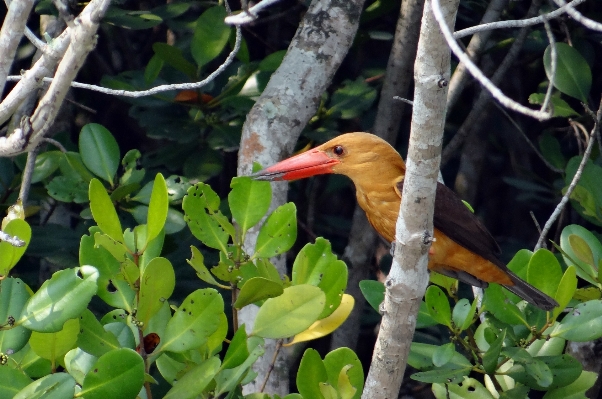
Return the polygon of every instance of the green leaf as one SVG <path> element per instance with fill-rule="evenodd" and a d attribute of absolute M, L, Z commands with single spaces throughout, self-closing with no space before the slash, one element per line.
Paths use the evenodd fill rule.
<path fill-rule="evenodd" d="M 283 59 L 286 54 L 286 50 L 281 50 L 272 53 L 268 55 L 259 63 L 258 70 L 264 72 L 274 72 L 280 65 Z"/>
<path fill-rule="evenodd" d="M 379 308 L 381 303 L 384 301 L 385 293 L 385 288 L 383 283 L 373 280 L 362 280 L 359 284 L 360 289 L 365 298 L 369 304 L 373 307 L 375 311 L 380 312 Z"/>
<path fill-rule="evenodd" d="M 371 87 L 361 76 L 354 81 L 347 80 L 343 83 L 343 87 L 339 89 L 332 95 L 330 113 L 343 119 L 352 119 L 360 116 L 371 107 L 377 96 L 376 88 Z"/>
<path fill-rule="evenodd" d="M 88 188 L 89 184 L 85 181 L 78 177 L 70 176 L 55 176 L 46 186 L 48 195 L 57 200 L 63 202 L 72 202 L 80 204 L 83 203 L 88 202 Z"/>
<path fill-rule="evenodd" d="M 69 152 L 64 153 L 59 166 L 62 173 L 65 177 L 69 177 L 84 182 L 83 184 L 87 187 L 90 180 L 95 177 L 86 167 L 83 162 L 81 156 L 78 152 Z"/>
<path fill-rule="evenodd" d="M 543 356 L 514 360 L 514 366 L 508 370 L 508 375 L 517 381 L 532 388 L 539 390 L 546 390 L 556 388 L 570 384 L 578 378 L 582 371 L 582 366 L 577 360 L 568 355 L 560 355 L 558 356 Z"/>
<path fill-rule="evenodd" d="M 190 399 L 197 398 L 207 387 L 219 370 L 220 366 L 220 361 L 218 357 L 213 357 L 190 369 L 167 393 L 163 399 Z"/>
<path fill-rule="evenodd" d="M 80 317 L 80 333 L 77 339 L 77 346 L 89 354 L 98 358 L 111 350 L 118 349 L 120 346 L 115 336 L 111 333 L 105 330 L 101 324 L 90 310 L 85 310 Z"/>
<path fill-rule="evenodd" d="M 295 259 L 292 269 L 292 285 L 309 284 L 319 287 L 326 295 L 326 304 L 319 318 L 322 319 L 328 316 L 334 312 L 341 302 L 342 296 L 347 285 L 347 281 L 348 273 L 346 264 L 340 260 L 332 253 L 331 246 L 329 241 L 320 237 L 316 239 L 315 244 L 308 244 L 304 246 Z"/>
<path fill-rule="evenodd" d="M 562 322 L 554 326 L 550 334 L 553 337 L 561 337 L 573 342 L 587 342 L 602 337 L 602 300 L 592 300 L 578 305 L 563 318 Z"/>
<path fill-rule="evenodd" d="M 213 276 L 206 267 L 204 263 L 204 257 L 197 247 L 191 246 L 192 255 L 190 260 L 186 261 L 192 266 L 197 273 L 197 276 L 202 280 L 212 285 L 223 287 L 225 287 L 217 282 Z"/>
<path fill-rule="evenodd" d="M 410 376 L 413 380 L 419 381 L 427 383 L 456 383 L 463 380 L 471 371 L 473 367 L 462 367 L 458 368 L 446 367 L 433 370 L 415 373 Z"/>
<path fill-rule="evenodd" d="M 247 335 L 244 326 L 240 326 L 238 330 L 235 333 L 230 343 L 222 364 L 222 369 L 230 369 L 236 367 L 240 365 L 247 359 L 249 355 L 249 351 L 247 347 Z"/>
<path fill-rule="evenodd" d="M 0 277 L 7 276 L 10 271 L 22 257 L 28 247 L 31 240 L 31 234 L 32 236 L 31 228 L 25 220 L 19 219 L 14 219 L 7 223 L 3 230 L 8 235 L 19 238 L 20 240 L 24 241 L 25 245 L 20 247 L 17 247 L 5 241 L 0 241 Z"/>
<path fill-rule="evenodd" d="M 432 317 L 439 323 L 447 326 L 451 328 L 451 311 L 448 298 L 438 286 L 432 285 L 428 287 L 425 296 L 425 302 Z"/>
<path fill-rule="evenodd" d="M 127 348 L 121 348 L 109 352 L 103 355 L 97 360 L 92 369 L 85 377 L 80 395 L 88 399 L 101 399 L 122 397 L 125 398 L 134 398 L 140 390 L 144 382 L 144 360 L 134 351 Z"/>
<path fill-rule="evenodd" d="M 508 296 L 513 294 L 505 292 L 502 287 L 496 284 L 490 284 L 488 288 L 485 289 L 484 302 L 483 308 L 492 313 L 496 318 L 505 323 L 512 325 L 521 324 L 527 326 L 529 326 L 524 313 L 512 302 L 508 298 Z"/>
<path fill-rule="evenodd" d="M 248 345 L 249 355 L 242 364 L 232 369 L 226 369 L 221 371 L 215 378 L 216 382 L 215 396 L 218 397 L 229 391 L 231 396 L 237 385 L 244 385 L 243 381 L 249 373 L 250 368 L 257 360 L 261 356 L 265 353 L 264 344 L 263 339 L 256 337 L 249 338 Z M 250 374 L 253 380 L 255 378 L 256 374 L 251 371 Z"/>
<path fill-rule="evenodd" d="M 346 383 L 355 389 L 355 393 L 351 397 L 354 399 L 360 399 L 363 390 L 364 382 L 364 375 L 362 365 L 354 351 L 348 348 L 342 347 L 329 352 L 325 357 L 323 363 L 328 376 L 328 380 L 332 386 L 336 386 L 339 393 L 342 393 L 340 376 L 345 375 Z"/>
<path fill-rule="evenodd" d="M 59 163 L 63 156 L 60 151 L 48 151 L 40 154 L 36 157 L 35 164 L 33 172 L 31 179 L 31 184 L 35 184 L 45 179 L 53 173 L 59 168 Z"/>
<path fill-rule="evenodd" d="M 215 332 L 220 324 L 220 317 L 224 311 L 224 305 L 222 297 L 216 290 L 209 288 L 196 290 L 186 298 L 168 323 L 163 341 L 162 350 L 176 352 L 180 353 L 200 346 L 206 342 L 209 336 Z"/>
<path fill-rule="evenodd" d="M 0 367 L 0 397 L 7 398 L 12 398 L 20 391 L 31 383 L 32 381 L 23 371 L 19 370 L 9 367 Z"/>
<path fill-rule="evenodd" d="M 224 20 L 227 15 L 225 8 L 221 6 L 215 6 L 208 9 L 200 16 L 196 22 L 196 26 L 191 47 L 192 54 L 199 67 L 203 66 L 218 56 L 222 51 L 228 42 L 231 28 L 225 24 Z"/>
<path fill-rule="evenodd" d="M 218 208 L 220 203 L 219 198 L 209 186 L 203 183 L 198 183 L 188 189 L 188 194 L 184 197 L 182 206 L 185 213 L 185 219 L 192 234 L 207 246 L 224 252 L 228 251 L 226 246 L 230 235 L 222 228 L 219 222 L 213 215 L 219 214 Z"/>
<path fill-rule="evenodd" d="M 106 190 L 100 181 L 96 179 L 91 179 L 89 188 L 90 208 L 95 221 L 101 230 L 115 241 L 123 243 L 124 239 L 121 224 L 114 206 Z"/>
<path fill-rule="evenodd" d="M 261 277 L 255 277 L 248 280 L 242 287 L 234 305 L 235 309 L 240 309 L 247 305 L 269 298 L 273 298 L 279 296 L 284 292 L 281 284 Z"/>
<path fill-rule="evenodd" d="M 175 273 L 171 262 L 165 258 L 159 257 L 150 261 L 145 269 L 140 282 L 140 290 L 138 304 L 138 311 L 136 315 L 137 319 L 147 325 L 149 321 L 161 308 L 164 302 L 168 300 L 171 296 L 175 287 Z"/>
<path fill-rule="evenodd" d="M 176 69 L 184 73 L 192 80 L 196 80 L 197 74 L 197 67 L 183 57 L 182 51 L 178 48 L 161 42 L 155 42 L 152 47 L 155 54 L 159 59 Z M 154 80 L 153 78 L 150 82 Z"/>
<path fill-rule="evenodd" d="M 290 249 L 296 240 L 297 232 L 296 206 L 292 203 L 287 203 L 277 208 L 267 219 L 265 223 L 260 230 L 257 240 L 255 257 L 272 257 L 285 252 Z"/>
<path fill-rule="evenodd" d="M 240 227 L 243 237 L 248 230 L 260 221 L 263 216 L 267 213 L 270 205 L 272 192 L 270 183 L 265 181 L 256 181 L 246 177 L 235 177 L 230 184 L 232 189 L 228 196 L 228 202 L 234 219 Z"/>
<path fill-rule="evenodd" d="M 560 245 L 563 252 L 563 258 L 566 264 L 575 266 L 577 275 L 583 279 L 593 284 L 597 285 L 597 279 L 598 271 L 595 266 L 602 258 L 602 245 L 598 239 L 588 230 L 581 226 L 577 225 L 568 225 L 563 230 L 561 234 Z M 580 257 L 587 260 L 592 259 L 588 256 L 591 252 L 593 259 L 592 265 L 583 261 Z M 586 251 L 583 247 L 583 241 L 587 244 L 589 251 L 585 252 Z M 572 245 L 576 245 L 575 249 Z"/>
<path fill-rule="evenodd" d="M 562 270 L 558 261 L 554 255 L 547 249 L 542 248 L 534 253 L 529 262 L 527 273 L 527 281 L 534 286 L 546 294 L 553 297 L 556 292 L 561 279 L 562 279 Z"/>
<path fill-rule="evenodd" d="M 276 339 L 295 336 L 294 335 L 303 331 L 316 321 L 324 308 L 325 300 L 325 294 L 320 288 L 310 285 L 305 284 L 286 288 L 281 296 L 269 299 L 261 306 L 256 317 L 255 324 L 252 334 L 260 337 Z"/>
<path fill-rule="evenodd" d="M 319 384 L 328 381 L 328 376 L 326 368 L 320 356 L 316 350 L 312 349 L 307 349 L 302 357 L 296 379 L 297 387 L 301 395 L 305 398 L 319 399 L 324 398 L 320 390 Z"/>
<path fill-rule="evenodd" d="M 553 320 L 560 315 L 573 297 L 576 291 L 577 285 L 578 283 L 576 275 L 576 268 L 573 266 L 569 266 L 565 272 L 559 284 L 556 292 L 554 298 L 560 304 L 552 312 L 552 320 Z"/>
<path fill-rule="evenodd" d="M 53 274 L 52 278 L 45 281 L 40 288 L 28 301 L 17 323 L 34 331 L 43 332 L 56 332 L 61 330 L 65 321 L 79 316 L 88 305 L 92 297 L 97 292 L 97 280 L 99 275 L 97 269 L 91 266 L 82 266 L 79 268 L 62 270 Z"/>
<path fill-rule="evenodd" d="M 86 374 L 91 370 L 98 358 L 86 352 L 79 348 L 71 349 L 65 356 L 64 359 L 65 368 L 70 375 L 74 378 L 79 385 L 82 385 Z"/>
<path fill-rule="evenodd" d="M 9 317 L 13 317 L 20 314 L 30 296 L 26 286 L 20 279 L 10 277 L 0 280 L 0 317 L 0 325 L 7 325 Z M 10 329 L 0 330 L 0 353 L 15 353 L 22 349 L 27 343 L 32 332 L 21 325 Z"/>
<path fill-rule="evenodd" d="M 448 363 L 453 357 L 455 353 L 455 345 L 452 343 L 449 343 L 442 345 L 435 350 L 432 360 L 434 365 L 437 367 L 441 367 Z"/>
<path fill-rule="evenodd" d="M 437 351 L 440 346 L 413 342 L 410 348 L 410 353 L 408 359 L 408 364 L 415 368 L 420 370 L 433 368 L 434 365 L 432 360 L 436 351 Z M 463 356 L 459 353 L 455 352 L 452 358 L 445 367 L 457 369 L 458 368 L 472 367 L 471 363 Z"/>
<path fill-rule="evenodd" d="M 54 363 L 63 358 L 64 355 L 75 346 L 79 332 L 79 319 L 69 319 L 64 323 L 63 327 L 60 331 L 52 333 L 47 333 L 33 332 L 29 341 L 31 348 L 36 354 L 42 358 L 47 359 Z"/>
<path fill-rule="evenodd" d="M 583 371 L 576 381 L 569 385 L 551 390 L 544 395 L 544 399 L 577 399 L 586 398 L 585 394 L 595 383 L 599 375 L 593 372 Z"/>
<path fill-rule="evenodd" d="M 484 353 L 483 358 L 483 366 L 486 372 L 490 374 L 493 374 L 497 368 L 498 363 L 500 354 L 504 341 L 506 337 L 506 330 L 503 330 L 498 336 L 494 342 L 492 342 L 488 350 Z"/>
<path fill-rule="evenodd" d="M 571 196 L 571 203 L 576 210 L 587 220 L 599 226 L 602 226 L 602 185 L 599 184 L 599 177 L 602 173 L 602 167 L 595 164 L 591 160 L 587 160 L 580 179 Z M 575 156 L 569 160 L 566 168 L 565 181 L 566 186 L 562 191 L 564 195 L 568 187 L 573 179 L 582 160 L 582 156 Z"/>
<path fill-rule="evenodd" d="M 437 383 L 433 384 L 432 389 L 434 394 L 437 399 L 494 399 L 489 390 L 482 385 L 479 381 L 472 378 L 464 377 L 463 382 L 450 384 L 444 382 L 442 383 Z"/>
<path fill-rule="evenodd" d="M 565 118 L 577 116 L 579 115 L 568 103 L 558 96 L 551 96 L 550 101 L 553 108 L 553 117 L 560 117 Z M 534 93 L 529 96 L 528 100 L 530 104 L 542 105 L 544 101 L 545 97 L 545 93 Z M 544 133 L 542 136 L 552 137 L 548 133 Z M 544 155 L 546 159 L 550 160 L 546 155 L 546 151 L 543 151 Z M 542 146 L 541 137 L 540 140 L 540 149 L 543 150 Z M 559 166 L 556 164 L 553 165 L 562 168 L 565 166 Z"/>
<path fill-rule="evenodd" d="M 103 18 L 103 22 L 118 26 L 123 28 L 135 30 L 148 29 L 156 26 L 162 23 L 164 21 L 157 15 L 155 15 L 147 11 L 135 11 L 125 10 L 112 5 L 108 9 Z"/>
<path fill-rule="evenodd" d="M 12 399 L 31 399 L 35 398 L 54 399 L 59 399 L 72 398 L 75 392 L 75 381 L 72 376 L 66 373 L 56 373 L 54 374 L 50 374 L 31 383 L 16 394 Z"/>
<path fill-rule="evenodd" d="M 551 46 L 547 47 L 544 53 L 544 65 L 547 77 L 558 90 L 583 102 L 587 102 L 591 86 L 592 80 L 591 70 L 587 62 L 579 52 L 574 48 L 565 43 L 556 43 L 557 57 L 557 63 L 556 76 L 552 77 L 551 62 L 552 64 Z"/>
<path fill-rule="evenodd" d="M 454 307 L 452 315 L 452 319 L 454 323 L 455 327 L 462 331 L 466 330 L 472 323 L 473 319 L 475 315 L 476 307 L 476 300 L 473 301 L 472 306 L 467 299 L 463 298 L 458 301 Z"/>
<path fill-rule="evenodd" d="M 84 126 L 80 132 L 79 143 L 79 150 L 84 164 L 92 173 L 113 185 L 113 179 L 119 166 L 120 156 L 118 144 L 110 132 L 103 126 L 95 123 L 91 123 Z"/>
<path fill-rule="evenodd" d="M 147 221 L 147 233 L 146 242 L 147 244 L 156 237 L 157 237 L 165 225 L 168 212 L 169 204 L 166 182 L 160 173 L 156 175 L 149 205 Z"/>

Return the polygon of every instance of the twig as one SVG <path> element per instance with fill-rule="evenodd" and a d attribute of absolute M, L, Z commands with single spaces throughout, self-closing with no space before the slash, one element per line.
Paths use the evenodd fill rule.
<path fill-rule="evenodd" d="M 34 0 L 20 0 L 18 1 L 12 1 L 8 6 L 8 10 L 4 19 L 0 33 L 0 49 L 2 49 L 2 57 L 0 57 L 0 94 L 4 91 L 6 80 L 16 54 L 17 49 L 26 27 L 26 23 L 34 3 Z"/>
<path fill-rule="evenodd" d="M 589 141 L 581 162 L 565 194 L 544 226 L 534 250 L 535 251 L 542 247 L 544 240 L 553 224 L 560 214 L 568 201 L 573 191 L 580 179 L 584 168 L 589 158 L 598 132 L 600 128 L 600 122 L 602 119 L 602 100 L 596 114 L 594 116 L 592 111 L 584 104 L 586 112 L 593 114 L 594 126 L 589 137 Z"/>
<path fill-rule="evenodd" d="M 43 141 L 53 145 L 59 149 L 62 153 L 66 153 L 67 151 L 67 149 L 59 142 L 58 141 L 51 138 L 45 138 Z"/>
<path fill-rule="evenodd" d="M 553 87 L 553 83 L 556 77 L 557 65 L 557 53 L 556 42 L 551 28 L 548 20 L 544 18 L 544 25 L 547 36 L 550 44 L 551 52 L 551 68 L 550 75 L 545 97 L 540 110 L 542 112 L 546 111 L 549 105 L 551 98 Z M 553 109 L 549 111 L 553 113 Z"/>
<path fill-rule="evenodd" d="M 236 25 L 240 26 L 252 22 L 258 18 L 257 13 L 267 7 L 281 0 L 263 0 L 249 9 L 244 10 L 240 13 L 233 15 L 231 15 L 225 18 L 225 23 L 231 25 Z"/>
<path fill-rule="evenodd" d="M 540 225 L 536 218 L 534 213 L 532 212 L 534 211 L 529 211 L 530 215 L 539 234 L 543 233 Z"/>
<path fill-rule="evenodd" d="M 551 164 L 545 158 L 539 151 L 535 145 L 531 141 L 523 130 L 518 124 L 508 113 L 505 109 L 498 104 L 494 103 L 496 106 L 506 117 L 513 125 L 521 135 L 523 138 L 538 157 L 549 169 L 557 173 L 563 173 L 564 171 L 563 169 L 557 168 Z"/>
<path fill-rule="evenodd" d="M 39 147 L 37 147 L 28 152 L 26 164 L 23 173 L 19 195 L 19 199 L 24 209 L 26 204 L 29 191 L 33 174 L 35 167 L 35 162 L 39 151 Z"/>
<path fill-rule="evenodd" d="M 564 0 L 553 0 L 558 5 L 566 6 L 566 11 L 568 15 L 569 15 L 578 22 L 590 29 L 602 32 L 602 23 L 597 22 L 583 16 L 583 15 L 572 7 L 576 4 L 571 3 L 567 4 Z"/>
<path fill-rule="evenodd" d="M 27 243 L 16 236 L 12 236 L 0 230 L 0 242 L 6 242 L 10 244 L 15 247 L 22 247 Z"/>
<path fill-rule="evenodd" d="M 109 95 L 137 98 L 157 94 L 163 92 L 175 90 L 193 90 L 203 87 L 212 81 L 227 68 L 234 59 L 240 47 L 242 36 L 239 28 L 237 28 L 235 46 L 222 65 L 219 67 L 205 79 L 199 82 L 161 85 L 151 89 L 138 91 L 118 90 L 111 89 L 95 85 L 87 84 L 72 81 L 70 87 L 86 89 Z M 8 76 L 8 81 L 21 81 L 22 76 Z M 55 79 L 46 77 L 41 80 L 52 83 Z"/>
<path fill-rule="evenodd" d="M 279 339 L 276 344 L 272 360 L 266 373 L 266 375 L 259 391 L 261 393 L 263 392 L 266 386 L 269 379 L 270 375 L 274 368 L 275 363 L 279 352 L 282 347 L 283 343 L 283 339 Z"/>
<path fill-rule="evenodd" d="M 469 56 L 463 52 L 455 40 L 451 32 L 449 27 L 444 20 L 439 0 L 432 0 L 433 14 L 439 25 L 442 33 L 452 51 L 466 66 L 469 71 L 490 93 L 495 99 L 508 108 L 541 121 L 551 118 L 552 114 L 548 112 L 536 111 L 522 105 L 506 96 L 495 84 L 491 82 L 475 64 L 471 61 Z"/>
<path fill-rule="evenodd" d="M 394 96 L 393 99 L 396 100 L 401 101 L 410 105 L 413 105 L 413 101 L 409 100 L 410 99 L 403 98 L 399 96 Z"/>
<path fill-rule="evenodd" d="M 532 26 L 544 22 L 545 19 L 550 20 L 558 17 L 569 12 L 568 8 L 581 4 L 587 0 L 573 0 L 572 2 L 563 6 L 552 12 L 537 17 L 520 20 L 514 20 L 494 22 L 479 25 L 461 30 L 454 33 L 454 38 L 459 39 L 481 31 L 499 29 L 523 27 Z"/>

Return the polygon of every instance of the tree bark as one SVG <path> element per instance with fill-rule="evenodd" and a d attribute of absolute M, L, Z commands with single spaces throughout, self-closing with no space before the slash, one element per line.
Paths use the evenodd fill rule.
<path fill-rule="evenodd" d="M 303 128 L 316 111 L 322 94 L 331 81 L 353 41 L 358 25 L 364 0 L 343 1 L 333 0 L 313 0 L 278 70 L 274 73 L 262 94 L 248 115 L 243 129 L 238 161 L 238 175 L 249 175 L 254 161 L 267 166 L 291 154 Z M 285 356 L 281 353 L 277 356 L 265 391 L 282 395 L 288 394 L 288 365 Z M 274 341 L 267 341 L 266 354 L 254 364 L 254 370 L 259 374 L 255 381 L 245 386 L 245 393 L 258 391 L 270 369 L 276 345 Z M 285 203 L 288 185 L 283 182 L 274 184 L 270 211 Z M 247 329 L 252 329 L 257 309 L 252 305 L 242 309 L 239 315 L 240 324 L 245 323 Z M 259 228 L 253 228 L 246 234 L 245 249 L 249 254 L 253 252 Z M 287 272 L 283 256 L 274 262 L 281 273 Z"/>
<path fill-rule="evenodd" d="M 433 234 L 433 213 L 436 184 L 439 170 L 446 106 L 447 84 L 450 74 L 450 52 L 433 16 L 431 2 L 425 3 L 414 75 L 415 89 L 410 140 L 400 211 L 396 229 L 396 246 L 393 264 L 386 282 L 386 294 L 382 309 L 383 317 L 370 369 L 363 394 L 362 399 L 397 398 L 402 381 L 415 328 L 418 310 L 428 282 L 427 264 L 431 238 Z M 444 0 L 442 4 L 442 12 L 448 24 L 453 27 L 459 0 Z"/>

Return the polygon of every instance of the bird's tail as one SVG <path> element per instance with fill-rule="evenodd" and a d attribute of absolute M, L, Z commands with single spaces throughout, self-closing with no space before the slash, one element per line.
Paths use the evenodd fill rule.
<path fill-rule="evenodd" d="M 551 310 L 560 305 L 554 299 L 522 280 L 512 272 L 508 271 L 508 274 L 515 285 L 504 285 L 505 288 L 517 295 L 531 304 L 547 311 Z"/>

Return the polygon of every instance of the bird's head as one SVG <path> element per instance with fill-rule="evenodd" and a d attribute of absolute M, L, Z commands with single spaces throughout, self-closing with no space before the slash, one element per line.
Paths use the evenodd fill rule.
<path fill-rule="evenodd" d="M 276 181 L 283 180 L 295 180 L 321 174 L 342 174 L 351 178 L 357 186 L 363 182 L 395 180 L 405 173 L 405 164 L 395 149 L 384 140 L 374 135 L 368 133 L 356 132 L 341 135 L 315 148 L 277 163 L 251 176 L 258 180 Z"/>

